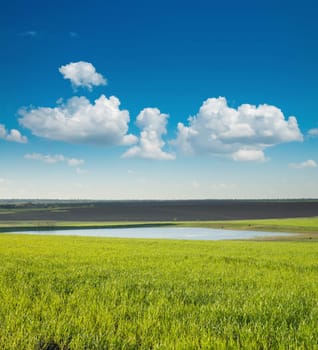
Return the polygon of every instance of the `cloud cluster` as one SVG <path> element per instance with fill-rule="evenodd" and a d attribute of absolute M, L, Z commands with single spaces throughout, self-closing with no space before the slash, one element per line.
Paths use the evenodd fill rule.
<path fill-rule="evenodd" d="M 80 61 L 61 66 L 58 71 L 63 75 L 64 79 L 69 79 L 74 87 L 85 87 L 91 90 L 95 86 L 106 85 L 107 81 L 100 73 L 97 73 L 95 67 L 89 62 Z"/>
<path fill-rule="evenodd" d="M 26 154 L 24 157 L 25 159 L 42 161 L 42 162 L 50 164 L 53 164 L 61 162 L 65 162 L 66 163 L 70 166 L 78 166 L 84 164 L 84 160 L 80 159 L 72 158 L 65 157 L 65 156 L 60 154 L 52 155 L 46 155 L 38 153 L 33 153 L 31 154 Z"/>
<path fill-rule="evenodd" d="M 302 141 L 303 137 L 298 127 L 296 118 L 292 116 L 286 120 L 281 110 L 274 106 L 264 104 L 257 107 L 249 104 L 243 104 L 236 109 L 229 107 L 224 97 L 210 98 L 203 103 L 197 115 L 189 118 L 187 126 L 182 123 L 178 123 L 178 130 L 177 139 L 173 142 L 184 154 L 208 154 L 229 156 L 236 161 L 265 161 L 264 150 L 268 147 L 285 142 L 296 141 Z"/>
<path fill-rule="evenodd" d="M 18 120 L 23 126 L 31 130 L 34 135 L 54 140 L 63 141 L 73 143 L 107 145 L 130 145 L 137 142 L 137 138 L 131 134 L 127 134 L 129 120 L 130 120 L 128 111 L 119 109 L 120 101 L 112 95 L 109 99 L 102 94 L 92 105 L 86 97 L 73 97 L 68 100 L 66 104 L 61 104 L 53 108 L 45 107 L 41 107 L 33 109 L 20 109 L 19 114 L 23 117 Z"/>
<path fill-rule="evenodd" d="M 22 135 L 21 134 L 18 130 L 14 129 L 12 129 L 9 131 L 7 131 L 5 126 L 2 124 L 0 124 L 0 139 L 2 139 L 13 142 L 22 143 L 27 143 L 28 141 L 27 137 Z"/>
<path fill-rule="evenodd" d="M 138 157 L 150 159 L 166 160 L 170 160 L 175 159 L 175 155 L 171 153 L 166 152 L 162 150 L 165 144 L 162 137 L 167 132 L 166 128 L 168 116 L 167 114 L 162 114 L 159 109 L 155 108 L 146 108 L 141 111 L 136 120 L 136 124 L 141 130 L 140 136 L 139 140 L 138 145 L 132 147 L 126 151 L 123 155 L 123 157 Z"/>
<path fill-rule="evenodd" d="M 300 163 L 291 163 L 288 165 L 292 168 L 298 169 L 307 168 L 316 168 L 318 165 L 316 161 L 310 159 Z"/>
<path fill-rule="evenodd" d="M 138 138 L 128 132 L 130 118 L 128 110 L 120 110 L 120 100 L 116 97 L 102 95 L 92 103 L 85 97 L 73 97 L 64 103 L 62 99 L 55 107 L 24 108 L 19 111 L 20 117 L 19 121 L 21 125 L 31 130 L 34 135 L 48 139 L 80 144 L 91 144 L 107 146 L 114 146 L 118 145 L 131 146 L 123 155 L 124 159 L 136 157 L 151 159 L 171 160 L 176 158 L 175 154 L 164 150 L 166 144 L 164 140 L 167 130 L 168 115 L 162 113 L 156 108 L 144 108 L 136 118 L 136 125 L 141 130 Z M 235 108 L 229 107 L 224 97 L 206 99 L 196 115 L 188 119 L 188 123 L 178 123 L 176 139 L 170 141 L 169 144 L 185 154 L 191 155 L 200 154 L 208 154 L 228 157 L 236 161 L 245 161 L 262 162 L 266 160 L 264 152 L 267 148 L 282 143 L 303 140 L 303 136 L 298 127 L 296 118 L 292 116 L 286 118 L 279 108 L 267 104 L 256 106 L 247 103 Z M 65 79 L 69 79 L 74 87 L 85 87 L 91 90 L 93 86 L 106 85 L 106 80 L 101 74 L 97 73 L 95 67 L 89 62 L 79 61 L 60 66 L 59 70 Z M 14 129 L 9 132 L 0 124 L 0 138 L 18 142 L 26 142 L 27 139 Z M 48 162 L 59 161 L 49 156 L 40 155 Z M 317 136 L 318 129 L 312 129 L 307 133 L 311 136 Z"/>

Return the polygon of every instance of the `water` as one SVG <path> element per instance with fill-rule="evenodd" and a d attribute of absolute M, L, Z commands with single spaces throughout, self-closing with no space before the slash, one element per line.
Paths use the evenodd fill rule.
<path fill-rule="evenodd" d="M 136 227 L 134 228 L 112 228 L 80 229 L 56 230 L 37 230 L 33 231 L 13 232 L 17 234 L 44 235 L 65 236 L 105 237 L 120 238 L 158 239 L 166 239 L 189 240 L 224 240 L 247 239 L 262 237 L 268 237 L 287 236 L 292 234 L 287 233 L 265 232 L 257 231 L 227 230 L 208 228 L 182 227 Z"/>

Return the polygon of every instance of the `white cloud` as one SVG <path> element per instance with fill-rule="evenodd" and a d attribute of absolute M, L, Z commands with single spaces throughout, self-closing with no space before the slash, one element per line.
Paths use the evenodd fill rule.
<path fill-rule="evenodd" d="M 214 190 L 231 190 L 238 186 L 237 185 L 232 183 L 229 184 L 225 183 L 214 183 L 210 185 L 210 188 Z"/>
<path fill-rule="evenodd" d="M 79 174 L 84 174 L 88 172 L 87 170 L 77 167 L 76 169 L 76 173 Z"/>
<path fill-rule="evenodd" d="M 31 130 L 34 135 L 49 139 L 75 143 L 109 145 L 130 145 L 137 142 L 137 138 L 131 134 L 127 134 L 129 119 L 129 111 L 119 109 L 120 103 L 119 99 L 113 96 L 108 99 L 102 94 L 92 105 L 86 97 L 71 97 L 65 104 L 61 104 L 53 108 L 45 107 L 41 107 L 33 109 L 20 109 L 19 114 L 23 117 L 18 120 L 23 126 Z"/>
<path fill-rule="evenodd" d="M 80 61 L 61 66 L 58 71 L 63 75 L 64 79 L 69 79 L 74 87 L 87 87 L 90 91 L 93 86 L 106 85 L 107 81 L 100 73 L 97 73 L 95 67 L 89 62 Z"/>
<path fill-rule="evenodd" d="M 4 125 L 0 124 L 0 139 L 6 139 L 7 133 L 6 129 Z"/>
<path fill-rule="evenodd" d="M 233 153 L 232 156 L 233 160 L 238 161 L 255 161 L 262 162 L 266 160 L 264 153 L 262 150 L 250 149 L 239 149 L 239 150 Z"/>
<path fill-rule="evenodd" d="M 22 143 L 27 143 L 28 141 L 27 137 L 22 135 L 21 134 L 18 130 L 14 129 L 12 129 L 9 131 L 7 131 L 5 126 L 2 124 L 0 124 L 0 139 L 2 139 L 13 142 Z"/>
<path fill-rule="evenodd" d="M 64 162 L 68 164 L 70 166 L 78 166 L 84 164 L 84 160 L 80 159 L 72 158 L 68 158 L 63 155 L 58 154 L 56 155 L 48 155 L 50 154 L 45 155 L 38 153 L 33 153 L 31 154 L 26 154 L 24 157 L 25 159 L 42 161 L 42 162 L 50 164 L 56 164 L 54 163 Z"/>
<path fill-rule="evenodd" d="M 67 161 L 68 165 L 73 166 L 78 166 L 83 164 L 85 162 L 81 159 L 71 158 L 68 158 Z"/>
<path fill-rule="evenodd" d="M 175 155 L 162 150 L 165 144 L 162 138 L 162 136 L 167 133 L 166 128 L 168 116 L 169 115 L 160 113 L 160 110 L 156 108 L 145 108 L 139 114 L 136 121 L 136 125 L 142 130 L 140 136 L 138 145 L 132 147 L 127 151 L 123 155 L 123 157 L 138 157 L 151 159 L 166 160 L 170 160 L 175 159 Z"/>
<path fill-rule="evenodd" d="M 192 187 L 196 189 L 198 189 L 200 187 L 200 183 L 196 180 L 193 180 L 192 183 Z"/>
<path fill-rule="evenodd" d="M 38 32 L 34 30 L 27 30 L 29 31 L 25 31 L 18 34 L 19 36 L 26 37 L 34 37 L 38 35 Z"/>
<path fill-rule="evenodd" d="M 318 165 L 316 161 L 310 159 L 300 163 L 290 163 L 289 166 L 293 168 L 299 169 L 306 168 L 316 168 Z"/>
<path fill-rule="evenodd" d="M 312 128 L 314 129 L 310 129 L 308 132 L 308 135 L 313 137 L 318 136 L 318 128 Z"/>
<path fill-rule="evenodd" d="M 197 115 L 188 119 L 188 127 L 182 123 L 178 123 L 178 132 L 177 139 L 172 142 L 185 154 L 201 154 L 206 153 L 210 154 L 231 156 L 235 161 L 264 161 L 265 157 L 263 151 L 268 147 L 281 143 L 293 141 L 303 141 L 303 136 L 298 127 L 296 118 L 292 116 L 286 120 L 281 110 L 274 106 L 264 104 L 257 107 L 249 104 L 244 104 L 235 109 L 228 106 L 225 97 L 210 98 L 205 101 L 201 107 Z"/>

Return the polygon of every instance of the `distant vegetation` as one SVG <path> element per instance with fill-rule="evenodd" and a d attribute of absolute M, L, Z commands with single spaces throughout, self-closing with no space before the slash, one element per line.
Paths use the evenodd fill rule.
<path fill-rule="evenodd" d="M 31 349 L 184 349 L 317 349 L 318 329 L 318 271 L 317 267 L 318 242 L 212 242 L 108 239 L 69 237 L 24 236 L 0 234 L 0 346 L 1 350 Z"/>

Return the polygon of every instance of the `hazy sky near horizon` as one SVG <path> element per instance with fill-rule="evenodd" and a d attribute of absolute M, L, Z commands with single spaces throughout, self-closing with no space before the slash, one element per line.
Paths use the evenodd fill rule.
<path fill-rule="evenodd" d="M 51 2 L 11 0 L 0 3 L 0 165 L 0 198 L 123 199 L 225 198 L 318 198 L 318 64 L 318 3 L 313 0 L 295 1 L 209 0 L 185 1 L 168 0 L 154 1 L 93 0 L 89 1 L 58 1 Z"/>

